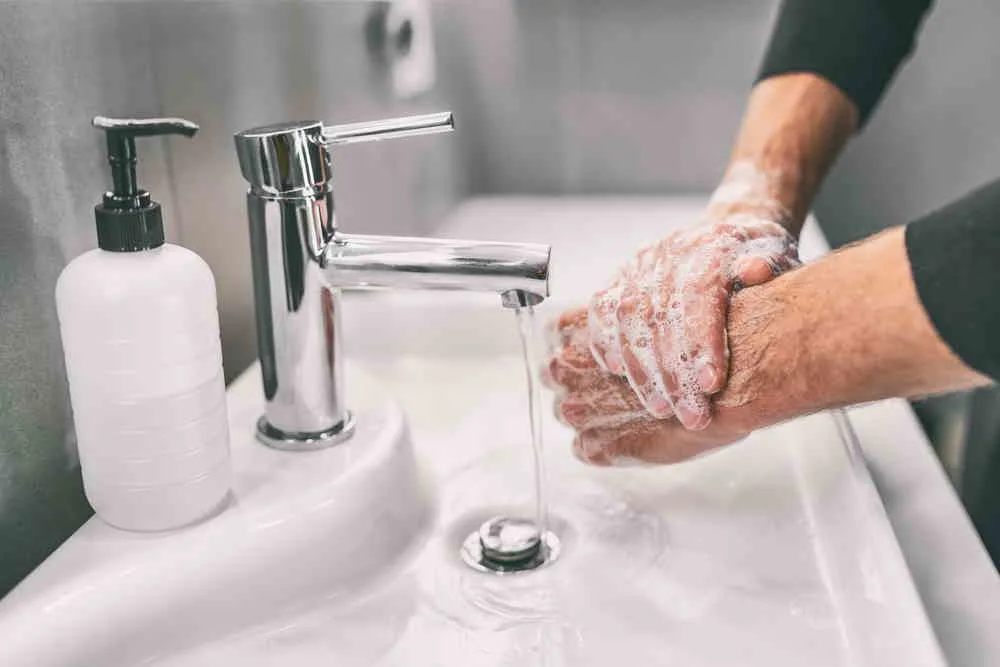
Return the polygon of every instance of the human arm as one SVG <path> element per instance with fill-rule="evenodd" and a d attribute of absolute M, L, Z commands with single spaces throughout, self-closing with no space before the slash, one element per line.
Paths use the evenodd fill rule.
<path fill-rule="evenodd" d="M 989 377 L 972 369 L 941 339 L 922 303 L 923 290 L 917 292 L 922 268 L 911 269 L 903 227 L 895 228 L 856 246 L 852 246 L 759 287 L 742 291 L 733 298 L 728 324 L 732 367 L 728 384 L 715 398 L 716 414 L 710 425 L 701 431 L 689 431 L 675 420 L 654 419 L 645 411 L 625 381 L 603 372 L 585 352 L 589 337 L 583 313 L 567 313 L 560 322 L 561 347 L 544 368 L 547 382 L 558 390 L 557 410 L 561 419 L 577 429 L 576 452 L 585 461 L 602 465 L 638 460 L 654 463 L 674 463 L 742 438 L 746 433 L 796 416 L 838 406 L 896 396 L 911 397 L 989 384 Z M 949 221 L 939 219 L 914 223 L 910 232 L 920 227 L 947 230 Z M 979 228 L 987 229 L 992 221 L 980 218 Z M 999 345 L 992 358 L 1000 357 Z"/>
<path fill-rule="evenodd" d="M 688 429 L 705 428 L 711 417 L 711 396 L 724 387 L 729 366 L 725 326 L 728 302 L 736 288 L 764 283 L 797 262 L 795 240 L 823 177 L 850 136 L 866 120 L 902 60 L 911 51 L 921 19 L 929 6 L 930 0 L 785 0 L 724 176 L 699 223 L 690 229 L 678 231 L 640 252 L 590 304 L 593 353 L 604 369 L 627 378 L 648 413 L 659 418 L 674 416 Z"/>
<path fill-rule="evenodd" d="M 823 176 L 855 129 L 858 115 L 852 102 L 832 84 L 812 74 L 791 74 L 763 81 L 754 88 L 726 173 L 700 220 L 690 227 L 673 233 L 640 252 L 620 272 L 609 288 L 596 293 L 590 305 L 592 352 L 600 364 L 610 372 L 626 378 L 650 414 L 661 419 L 675 415 L 686 428 L 703 428 L 711 418 L 710 397 L 725 385 L 728 365 L 725 325 L 729 300 L 736 287 L 757 285 L 798 264 L 796 238 Z"/>

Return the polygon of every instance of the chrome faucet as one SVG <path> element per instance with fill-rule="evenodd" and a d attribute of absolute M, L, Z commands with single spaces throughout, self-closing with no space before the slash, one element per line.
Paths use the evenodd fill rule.
<path fill-rule="evenodd" d="M 258 345 L 267 410 L 257 423 L 257 436 L 264 443 L 280 449 L 307 450 L 330 446 L 351 437 L 355 423 L 345 401 L 340 318 L 340 289 L 348 287 L 386 287 L 406 289 L 445 289 L 496 292 L 505 308 L 534 305 L 548 296 L 549 246 L 540 245 L 353 235 L 338 232 L 333 199 L 331 145 L 451 131 L 454 126 L 452 113 L 441 113 L 331 127 L 317 121 L 293 122 L 250 129 L 234 135 L 241 172 L 250 184 L 247 197 Z"/>

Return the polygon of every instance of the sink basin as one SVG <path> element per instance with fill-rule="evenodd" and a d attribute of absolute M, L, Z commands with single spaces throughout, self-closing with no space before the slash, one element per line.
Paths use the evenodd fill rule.
<path fill-rule="evenodd" d="M 534 487 L 522 364 L 514 318 L 489 297 L 457 294 L 348 294 L 344 306 L 348 350 L 353 362 L 347 384 L 352 408 L 358 412 L 358 434 L 347 443 L 325 451 L 294 454 L 269 450 L 252 441 L 252 426 L 262 407 L 258 370 L 252 367 L 228 389 L 237 484 L 231 506 L 197 527 L 167 535 L 124 534 L 93 519 L 0 604 L 0 663 L 3 667 L 159 665 L 169 667 L 499 665 L 764 665 L 944 667 L 943 660 L 847 421 L 835 414 L 818 414 L 757 433 L 734 447 L 689 463 L 663 468 L 593 469 L 570 456 L 570 433 L 547 414 L 544 420 L 551 526 L 563 543 L 560 558 L 540 570 L 503 576 L 474 571 L 458 557 L 461 543 L 482 521 L 497 514 L 532 516 Z M 553 243 L 553 298 L 542 310 L 554 313 L 595 289 L 628 249 L 696 216 L 699 200 L 527 200 L 481 200 L 461 209 L 439 232 L 444 235 Z M 806 233 L 805 255 L 823 252 L 823 240 L 814 226 Z M 612 243 L 594 244 L 611 219 L 618 225 Z"/>

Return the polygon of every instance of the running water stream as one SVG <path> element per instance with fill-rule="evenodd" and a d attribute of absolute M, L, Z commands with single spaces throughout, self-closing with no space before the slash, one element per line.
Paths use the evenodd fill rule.
<path fill-rule="evenodd" d="M 538 361 L 535 354 L 535 320 L 533 306 L 527 305 L 516 309 L 522 351 L 525 363 L 527 384 L 528 411 L 534 463 L 536 502 L 536 526 L 539 536 L 545 535 L 548 529 L 548 501 L 545 480 L 544 451 L 541 411 L 541 400 L 537 377 Z"/>
<path fill-rule="evenodd" d="M 535 507 L 534 520 L 522 517 L 496 516 L 486 521 L 463 542 L 461 553 L 463 560 L 475 569 L 504 573 L 532 570 L 556 559 L 561 547 L 558 537 L 549 530 L 548 502 L 545 475 L 540 388 L 537 378 L 538 361 L 535 352 L 536 331 L 533 307 L 528 303 L 515 308 L 527 381 L 528 417 L 534 467 Z"/>

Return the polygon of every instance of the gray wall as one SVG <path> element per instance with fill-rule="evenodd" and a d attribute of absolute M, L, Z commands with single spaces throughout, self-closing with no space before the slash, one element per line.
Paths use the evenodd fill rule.
<path fill-rule="evenodd" d="M 158 109 L 140 16 L 130 7 L 114 13 L 102 7 L 65 5 L 57 12 L 40 3 L 0 3 L 0 379 L 0 595 L 89 515 L 80 484 L 53 298 L 55 280 L 67 260 L 94 245 L 92 207 L 105 187 L 101 153 L 104 139 L 89 127 L 89 118 L 97 113 L 150 114 Z M 157 143 L 144 152 L 149 184 L 165 194 L 170 207 L 163 151 Z"/>
<path fill-rule="evenodd" d="M 987 181 L 1000 177 L 1000 83 L 997 66 L 1000 50 L 996 35 L 1000 20 L 1000 5 L 992 0 L 939 1 L 924 26 L 915 56 L 904 68 L 866 130 L 853 142 L 832 174 L 818 200 L 817 211 L 829 236 L 840 244 L 892 225 L 905 223 L 944 204 Z"/>
<path fill-rule="evenodd" d="M 487 16 L 475 2 L 466 15 L 467 50 L 462 100 L 469 104 L 472 134 L 480 144 L 469 157 L 474 189 L 491 193 L 518 192 L 558 194 L 706 192 L 716 184 L 724 166 L 768 32 L 775 3 L 770 0 L 620 0 L 518 0 L 515 11 L 503 11 L 504 3 L 489 3 L 493 10 Z"/>

